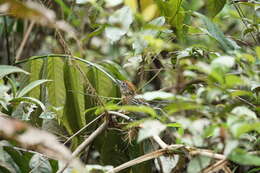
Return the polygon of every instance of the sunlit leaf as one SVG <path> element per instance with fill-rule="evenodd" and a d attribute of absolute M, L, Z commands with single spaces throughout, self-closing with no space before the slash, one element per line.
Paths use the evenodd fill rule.
<path fill-rule="evenodd" d="M 147 92 L 141 95 L 137 95 L 136 98 L 141 98 L 146 100 L 149 101 L 156 99 L 168 99 L 173 97 L 174 95 L 171 93 L 169 93 L 161 91 L 153 91 L 151 92 Z"/>
<path fill-rule="evenodd" d="M 244 106 L 240 106 L 236 107 L 230 112 L 236 115 L 237 116 L 243 116 L 247 117 L 251 119 L 257 119 L 256 113 L 251 110 L 248 108 Z"/>
<path fill-rule="evenodd" d="M 166 129 L 166 126 L 163 124 L 156 120 L 148 120 L 150 121 L 146 121 L 143 123 L 141 125 L 142 128 L 139 130 L 138 137 L 137 141 L 139 142 L 145 139 L 153 136 L 158 135 L 164 130 Z"/>

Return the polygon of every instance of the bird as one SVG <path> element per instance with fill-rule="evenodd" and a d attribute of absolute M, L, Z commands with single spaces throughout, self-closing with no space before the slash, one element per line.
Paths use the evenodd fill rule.
<path fill-rule="evenodd" d="M 141 105 L 150 106 L 144 99 L 136 98 L 137 92 L 136 87 L 129 81 L 125 80 L 121 81 L 122 80 L 117 80 L 117 83 L 120 89 L 121 94 L 122 98 L 122 103 L 125 105 Z"/>

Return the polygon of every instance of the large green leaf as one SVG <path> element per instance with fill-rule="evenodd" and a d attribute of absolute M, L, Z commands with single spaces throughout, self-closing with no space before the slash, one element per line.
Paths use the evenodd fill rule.
<path fill-rule="evenodd" d="M 0 65 L 0 79 L 9 74 L 14 73 L 20 73 L 29 74 L 29 73 L 22 69 L 14 66 L 2 65 Z"/>
<path fill-rule="evenodd" d="M 78 98 L 79 92 L 78 94 L 79 88 L 79 83 L 80 77 L 76 68 L 68 59 L 64 65 L 64 79 L 66 94 L 64 109 L 64 113 L 62 119 L 63 122 L 70 134 L 74 134 L 76 132 L 82 127 L 83 127 L 84 121 L 82 118 L 82 113 L 80 109 L 80 106 Z"/>
<path fill-rule="evenodd" d="M 64 61 L 60 57 L 56 56 L 58 57 L 52 57 L 48 58 L 47 75 L 47 79 L 51 80 L 51 81 L 47 87 L 48 89 L 48 101 L 50 104 L 50 105 L 54 107 L 53 111 L 56 113 L 58 121 L 60 121 L 63 113 L 63 110 L 65 102 L 65 90 L 64 79 L 63 75 L 64 75 L 63 69 L 64 65 Z"/>
<path fill-rule="evenodd" d="M 24 80 L 25 80 L 21 87 L 23 88 L 29 84 L 30 83 L 40 79 L 43 79 L 43 71 L 44 73 L 43 67 L 43 63 L 44 65 L 43 59 L 37 59 L 33 61 L 29 61 L 28 63 L 24 64 L 22 64 L 23 68 L 30 72 L 30 76 L 26 76 Z M 28 96 L 40 99 L 40 86 L 38 89 L 38 87 L 36 88 L 30 92 Z"/>
<path fill-rule="evenodd" d="M 238 47 L 235 42 L 230 40 L 231 39 L 226 38 L 224 34 L 219 28 L 216 24 L 213 23 L 210 19 L 203 15 L 199 13 L 194 13 L 198 16 L 203 20 L 204 24 L 206 29 L 202 28 L 200 29 L 211 37 L 215 39 L 222 47 L 225 51 L 228 51 L 237 49 Z"/>
<path fill-rule="evenodd" d="M 208 0 L 207 3 L 207 12 L 209 17 L 215 17 L 223 8 L 226 3 L 226 0 Z"/>

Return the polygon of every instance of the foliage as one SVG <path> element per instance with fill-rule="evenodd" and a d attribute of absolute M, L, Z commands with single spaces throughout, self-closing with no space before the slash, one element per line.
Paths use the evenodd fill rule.
<path fill-rule="evenodd" d="M 164 173 L 175 172 L 246 172 L 250 173 L 259 171 L 260 161 L 259 152 L 260 114 L 260 62 L 259 1 L 212 0 L 204 1 L 188 0 L 86 0 L 68 1 L 62 0 L 33 2 L 9 0 L 0 0 L 0 12 L 4 14 L 0 18 L 0 37 L 3 41 L 0 45 L 0 122 L 6 122 L 0 125 L 0 172 L 55 172 L 64 168 L 66 172 L 81 172 L 83 162 L 85 166 L 85 172 L 119 172 L 133 173 L 138 172 L 147 173 L 159 171 Z M 119 81 L 133 81 L 137 89 L 132 96 L 124 96 Z M 58 143 L 49 133 L 56 134 L 63 145 Z M 137 105 L 130 105 L 127 99 L 133 99 Z M 55 146 L 63 148 L 65 152 L 60 154 Z M 81 161 L 72 162 L 72 157 L 79 157 Z M 22 123 L 16 119 L 29 123 L 35 128 Z M 21 135 L 25 135 L 30 141 L 22 140 Z M 64 148 L 64 144 L 71 150 L 73 155 Z M 49 146 L 42 150 L 40 146 Z M 43 141 L 45 135 L 47 143 Z M 43 129 L 39 132 L 36 128 Z M 43 137 L 38 136 L 43 133 Z"/>

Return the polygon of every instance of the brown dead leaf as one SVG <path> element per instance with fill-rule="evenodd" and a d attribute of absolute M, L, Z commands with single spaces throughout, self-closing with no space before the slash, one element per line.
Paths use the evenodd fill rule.
<path fill-rule="evenodd" d="M 15 119 L 12 119 L 0 113 L 0 137 L 9 140 L 16 142 L 19 146 L 26 149 L 35 151 L 47 156 L 48 157 L 57 160 L 59 160 L 65 163 L 72 163 L 73 165 L 77 165 L 78 168 L 80 164 L 81 165 L 79 161 L 74 159 L 71 153 L 65 146 L 58 142 L 56 137 L 54 135 L 42 130 L 32 127 L 25 123 Z M 74 160 L 73 162 L 71 161 Z"/>
<path fill-rule="evenodd" d="M 37 3 L 29 1 L 30 2 L 22 3 L 21 1 L 15 0 L 0 0 L 0 13 L 4 13 L 4 14 L 18 18 L 20 18 L 30 20 L 42 25 L 62 30 L 66 32 L 71 37 L 75 38 L 76 36 L 74 29 L 67 23 L 64 21 L 60 21 L 56 20 L 56 16 L 54 12 L 52 10 L 48 9 Z"/>

